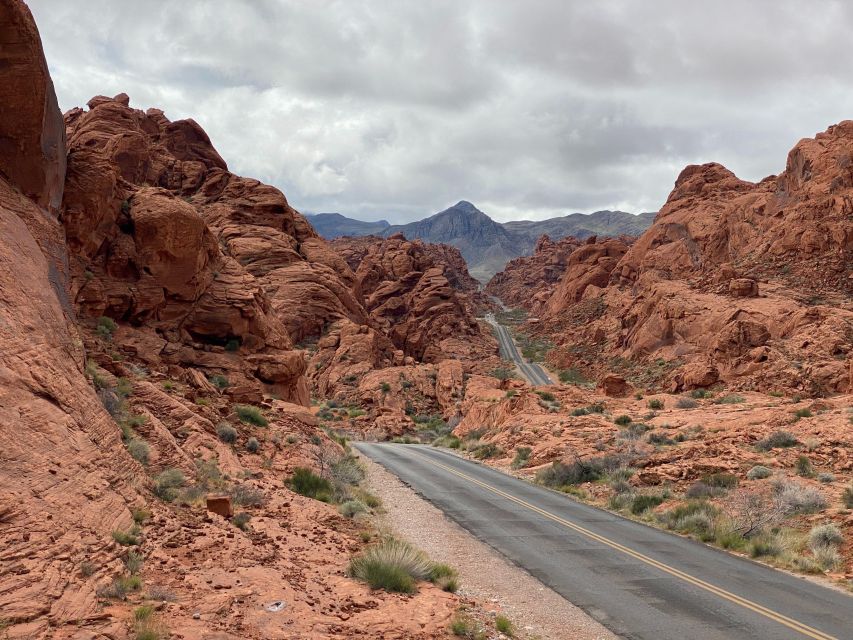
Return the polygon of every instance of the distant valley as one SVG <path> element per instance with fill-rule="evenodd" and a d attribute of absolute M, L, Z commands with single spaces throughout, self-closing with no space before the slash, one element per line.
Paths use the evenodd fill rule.
<path fill-rule="evenodd" d="M 402 225 L 392 225 L 385 221 L 367 222 L 349 218 L 337 213 L 308 214 L 307 218 L 321 236 L 330 239 L 346 236 L 359 236 L 374 235 L 388 237 L 401 232 L 408 240 L 421 239 L 429 242 L 449 244 L 458 248 L 467 262 L 471 275 L 484 283 L 514 258 L 531 254 L 539 237 L 546 233 L 553 241 L 570 235 L 581 239 L 593 236 L 641 235 L 652 223 L 657 212 L 647 212 L 636 215 L 625 212 L 604 210 L 588 214 L 576 213 L 540 221 L 524 220 L 501 223 L 495 221 L 471 203 L 463 200 L 445 210 L 422 220 Z"/>

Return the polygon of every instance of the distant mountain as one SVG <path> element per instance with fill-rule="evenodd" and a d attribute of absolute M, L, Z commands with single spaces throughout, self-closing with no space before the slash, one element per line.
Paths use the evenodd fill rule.
<path fill-rule="evenodd" d="M 396 233 L 401 233 L 408 239 L 422 239 L 429 242 L 449 244 L 459 249 L 468 264 L 469 271 L 472 276 L 483 282 L 487 281 L 494 273 L 501 270 L 508 260 L 517 256 L 517 237 L 467 201 L 460 201 L 455 205 L 428 218 L 404 225 L 392 225 L 382 231 L 381 235 L 388 237 Z"/>
<path fill-rule="evenodd" d="M 346 236 L 355 236 L 378 235 L 386 228 L 391 225 L 385 220 L 370 222 L 348 218 L 338 213 L 319 213 L 317 214 L 305 214 L 305 216 L 318 233 L 324 238 L 331 239 Z"/>
<path fill-rule="evenodd" d="M 656 213 L 649 212 L 636 215 L 619 211 L 600 211 L 589 214 L 575 213 L 560 217 L 539 221 L 524 220 L 498 223 L 464 199 L 451 207 L 425 219 L 403 225 L 390 225 L 386 222 L 364 222 L 347 218 L 338 214 L 318 214 L 307 217 L 321 236 L 331 239 L 345 235 L 379 235 L 385 238 L 400 232 L 408 239 L 421 239 L 428 242 L 449 244 L 458 248 L 466 260 L 471 275 L 485 283 L 511 259 L 532 253 L 538 238 L 545 233 L 555 240 L 571 235 L 581 239 L 595 235 L 601 236 L 640 235 L 651 225 Z"/>
<path fill-rule="evenodd" d="M 534 242 L 545 233 L 554 241 L 567 236 L 574 236 L 581 239 L 594 235 L 609 236 L 628 235 L 637 236 L 643 233 L 653 222 L 656 212 L 647 212 L 636 215 L 620 211 L 601 210 L 590 214 L 575 213 L 560 217 L 537 221 L 524 220 L 507 222 L 503 226 L 510 231 L 525 235 Z"/>

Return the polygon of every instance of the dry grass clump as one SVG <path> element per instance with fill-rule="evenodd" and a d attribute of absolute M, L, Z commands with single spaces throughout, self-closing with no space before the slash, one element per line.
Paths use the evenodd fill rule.
<path fill-rule="evenodd" d="M 369 547 L 363 552 L 351 560 L 348 570 L 350 576 L 364 581 L 374 589 L 383 589 L 387 591 L 405 593 L 415 593 L 417 581 L 431 581 L 447 591 L 455 591 L 458 587 L 457 572 L 446 564 L 432 562 L 425 553 L 406 542 L 392 537 L 386 537 L 380 542 Z"/>

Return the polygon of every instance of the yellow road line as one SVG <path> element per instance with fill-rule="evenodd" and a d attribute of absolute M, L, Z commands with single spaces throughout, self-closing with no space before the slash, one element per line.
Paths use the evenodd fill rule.
<path fill-rule="evenodd" d="M 411 454 L 431 464 L 520 505 L 583 535 L 691 584 L 779 623 L 815 640 L 839 640 L 834 637 L 758 604 L 663 563 L 562 518 L 457 470 L 409 449 Z"/>

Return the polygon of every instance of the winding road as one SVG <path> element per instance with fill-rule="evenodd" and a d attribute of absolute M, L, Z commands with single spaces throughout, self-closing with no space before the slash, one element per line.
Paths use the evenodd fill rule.
<path fill-rule="evenodd" d="M 383 443 L 356 443 L 357 449 L 388 469 L 468 531 L 496 549 L 617 634 L 625 638 L 651 640 L 853 640 L 853 596 L 695 542 L 612 514 L 444 451 L 426 446 Z"/>
<path fill-rule="evenodd" d="M 535 363 L 527 361 L 519 351 L 506 327 L 499 323 L 496 319 L 493 314 L 490 313 L 485 316 L 486 321 L 492 326 L 497 337 L 502 358 L 506 360 L 510 360 L 514 362 L 528 381 L 533 385 L 549 385 L 554 383 L 541 366 Z"/>

